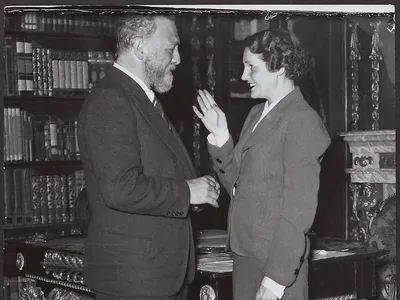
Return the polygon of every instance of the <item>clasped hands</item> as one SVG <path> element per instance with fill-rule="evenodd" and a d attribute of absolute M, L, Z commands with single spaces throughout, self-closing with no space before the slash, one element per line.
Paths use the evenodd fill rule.
<path fill-rule="evenodd" d="M 197 98 L 200 110 L 193 106 L 193 109 L 195 113 L 201 120 L 207 129 L 215 136 L 225 132 L 228 130 L 225 114 L 222 111 L 217 105 L 215 101 L 208 91 L 199 90 Z M 190 191 L 190 204 L 195 205 L 203 204 L 207 203 L 215 207 L 219 207 L 217 200 L 220 193 L 220 184 L 211 176 L 207 175 L 205 176 L 187 181 Z"/>
<path fill-rule="evenodd" d="M 217 208 L 219 207 L 217 200 L 219 196 L 220 192 L 220 185 L 215 178 L 209 175 L 189 180 L 186 180 L 190 190 L 190 204 L 195 205 L 205 204 L 209 204 Z"/>

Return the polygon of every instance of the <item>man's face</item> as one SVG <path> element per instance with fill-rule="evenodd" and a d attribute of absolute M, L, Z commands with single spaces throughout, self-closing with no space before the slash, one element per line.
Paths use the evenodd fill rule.
<path fill-rule="evenodd" d="M 156 31 L 147 41 L 146 49 L 147 49 L 144 61 L 147 80 L 151 88 L 158 93 L 166 93 L 172 88 L 173 80 L 173 72 L 180 63 L 180 55 L 178 49 L 179 43 L 179 39 L 176 27 L 174 21 L 161 17 L 156 18 L 157 27 Z"/>

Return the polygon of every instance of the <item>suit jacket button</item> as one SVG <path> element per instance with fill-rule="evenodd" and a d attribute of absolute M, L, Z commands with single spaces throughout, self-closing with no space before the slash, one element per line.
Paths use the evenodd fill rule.
<path fill-rule="evenodd" d="M 222 163 L 221 159 L 217 158 L 216 160 L 218 163 Z"/>
<path fill-rule="evenodd" d="M 225 172 L 223 169 L 219 169 L 219 173 L 220 171 L 223 175 Z"/>
<path fill-rule="evenodd" d="M 295 269 L 294 274 L 297 276 L 299 273 L 299 269 Z"/>

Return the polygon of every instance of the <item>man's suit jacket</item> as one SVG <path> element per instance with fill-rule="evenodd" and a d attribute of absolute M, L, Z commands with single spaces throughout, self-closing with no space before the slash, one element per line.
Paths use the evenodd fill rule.
<path fill-rule="evenodd" d="M 81 109 L 78 122 L 78 135 L 82 161 L 87 182 L 91 219 L 85 244 L 84 271 L 85 284 L 97 291 L 114 295 L 129 296 L 137 295 L 146 296 L 172 295 L 178 292 L 184 281 L 189 283 L 194 277 L 194 249 L 191 225 L 189 216 L 190 198 L 190 190 L 185 180 L 195 177 L 195 171 L 188 154 L 174 129 L 170 131 L 165 121 L 136 82 L 120 70 L 112 68 L 86 99 Z"/>
<path fill-rule="evenodd" d="M 312 225 L 316 210 L 320 168 L 319 160 L 330 143 L 330 138 L 319 116 L 305 101 L 299 89 L 295 88 L 270 111 L 252 132 L 263 111 L 264 104 L 256 105 L 250 112 L 244 124 L 239 141 L 235 148 L 231 137 L 221 148 L 209 144 L 209 150 L 222 183 L 231 194 L 231 202 L 229 211 L 228 242 L 231 249 L 239 255 L 256 258 L 265 261 L 264 274 L 278 283 L 287 287 L 293 284 L 308 250 L 306 245 L 307 239 L 305 235 Z"/>

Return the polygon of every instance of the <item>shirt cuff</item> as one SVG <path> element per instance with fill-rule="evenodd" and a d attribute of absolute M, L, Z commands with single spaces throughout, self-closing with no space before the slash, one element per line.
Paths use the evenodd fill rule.
<path fill-rule="evenodd" d="M 273 280 L 268 277 L 264 276 L 262 283 L 263 286 L 267 288 L 271 291 L 280 299 L 283 297 L 285 289 L 285 286 L 283 286 L 277 283 Z"/>
<path fill-rule="evenodd" d="M 221 147 L 229 140 L 230 135 L 228 130 L 227 130 L 222 133 L 216 136 L 214 136 L 211 132 L 207 137 L 207 139 L 210 144 L 214 146 Z"/>

